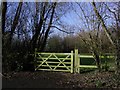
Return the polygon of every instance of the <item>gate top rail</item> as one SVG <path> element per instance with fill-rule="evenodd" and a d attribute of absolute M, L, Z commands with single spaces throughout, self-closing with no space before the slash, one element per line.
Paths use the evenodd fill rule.
<path fill-rule="evenodd" d="M 83 55 L 79 54 L 78 53 L 78 57 L 81 58 L 94 58 L 94 56 L 92 55 L 85 55 L 81 54 Z M 111 55 L 110 56 L 106 56 L 106 58 L 113 58 L 115 56 Z M 105 56 L 101 55 L 100 58 L 105 58 Z"/>
<path fill-rule="evenodd" d="M 36 54 L 47 54 L 45 55 L 50 54 L 61 55 L 70 55 L 72 53 L 50 53 L 40 52 L 36 52 Z"/>

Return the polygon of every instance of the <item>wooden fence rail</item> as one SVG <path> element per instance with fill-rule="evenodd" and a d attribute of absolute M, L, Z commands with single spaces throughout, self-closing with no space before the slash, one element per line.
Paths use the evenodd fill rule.
<path fill-rule="evenodd" d="M 39 52 L 35 51 L 35 62 L 34 60 L 35 64 L 35 70 L 39 70 L 52 71 L 60 71 L 74 73 L 80 73 L 80 68 L 97 68 L 97 66 L 95 65 L 81 65 L 80 62 L 81 58 L 95 58 L 91 55 L 82 55 L 78 54 L 78 49 L 75 49 L 74 54 L 72 50 L 71 53 L 49 53 Z M 113 56 L 109 56 L 109 58 L 113 58 Z M 101 58 L 104 58 L 102 55 Z"/>

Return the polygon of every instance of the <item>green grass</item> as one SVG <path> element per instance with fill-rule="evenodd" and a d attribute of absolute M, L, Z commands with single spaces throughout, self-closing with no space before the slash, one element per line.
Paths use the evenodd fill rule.
<path fill-rule="evenodd" d="M 83 55 L 85 56 L 89 56 L 87 57 L 81 57 L 80 60 L 80 65 L 96 65 L 96 63 L 93 57 L 92 59 L 91 57 L 89 58 L 90 55 Z M 102 56 L 101 61 L 102 66 L 104 66 L 106 61 L 106 64 L 107 62 L 108 67 L 112 69 L 115 68 L 115 62 L 114 57 L 108 58 L 103 58 Z M 80 68 L 80 71 L 81 73 L 88 72 L 96 70 L 95 68 Z M 91 56 L 92 56 L 92 55 L 91 54 Z"/>
<path fill-rule="evenodd" d="M 95 65 L 95 60 L 92 58 L 80 58 L 80 65 Z"/>
<path fill-rule="evenodd" d="M 81 56 L 80 60 L 80 64 L 83 65 L 95 65 L 96 63 L 94 59 L 95 58 L 88 58 L 90 57 L 82 58 Z M 105 61 L 109 64 L 115 63 L 114 62 L 114 58 L 101 58 L 101 63 L 104 64 L 105 62 Z M 87 56 L 87 55 L 86 54 L 86 56 Z M 90 55 L 89 54 L 89 56 L 90 56 Z M 92 56 L 92 55 L 91 54 L 91 56 Z"/>

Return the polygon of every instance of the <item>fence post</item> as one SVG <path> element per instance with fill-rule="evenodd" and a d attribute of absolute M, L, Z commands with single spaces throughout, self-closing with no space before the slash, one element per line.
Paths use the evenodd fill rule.
<path fill-rule="evenodd" d="M 73 65 L 73 51 L 71 51 L 71 73 L 75 72 L 74 71 L 73 68 L 74 70 Z"/>
<path fill-rule="evenodd" d="M 78 69 L 78 73 L 80 73 L 80 58 L 77 54 L 78 61 L 77 65 L 78 67 L 77 71 Z"/>
<path fill-rule="evenodd" d="M 79 73 L 79 72 L 80 68 L 79 70 L 80 61 L 78 55 L 78 49 L 75 49 L 75 56 L 74 65 L 74 69 L 75 73 Z"/>

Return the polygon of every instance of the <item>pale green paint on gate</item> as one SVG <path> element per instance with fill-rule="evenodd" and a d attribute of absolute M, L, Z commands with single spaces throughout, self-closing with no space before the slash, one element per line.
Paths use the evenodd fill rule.
<path fill-rule="evenodd" d="M 72 50 L 71 53 L 42 53 L 35 51 L 35 71 L 37 70 L 52 71 L 56 71 L 67 72 L 76 73 L 80 73 L 80 68 L 97 68 L 97 66 L 95 65 L 80 65 L 80 58 L 82 57 L 86 58 L 90 57 L 88 58 L 93 58 L 93 56 L 89 55 L 90 56 L 83 55 L 79 55 L 78 53 L 78 49 L 75 49 L 75 53 L 74 54 Z"/>
<path fill-rule="evenodd" d="M 69 72 L 73 73 L 73 51 L 70 52 L 72 53 L 43 53 L 35 52 L 35 62 L 36 62 L 35 66 L 35 70 L 40 70 L 55 71 L 60 71 Z"/>

